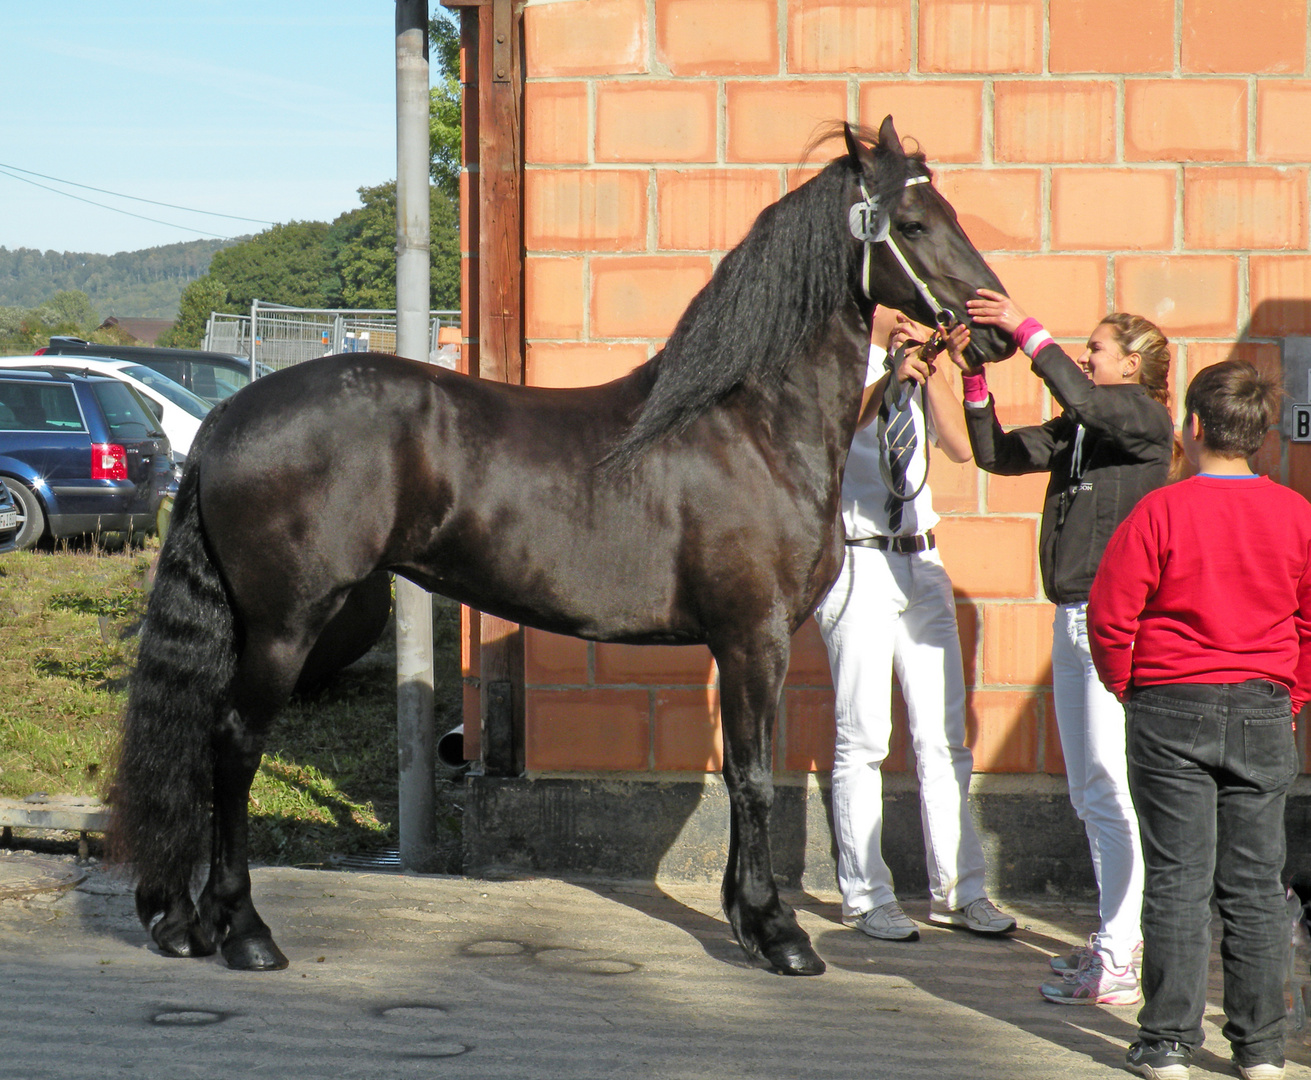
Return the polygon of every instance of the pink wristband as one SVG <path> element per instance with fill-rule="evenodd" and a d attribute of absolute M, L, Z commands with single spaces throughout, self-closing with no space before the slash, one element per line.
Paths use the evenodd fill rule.
<path fill-rule="evenodd" d="M 1013 335 L 1014 340 L 1025 353 L 1031 358 L 1042 348 L 1053 340 L 1045 329 L 1035 318 L 1027 317 L 1017 328 Z"/>
<path fill-rule="evenodd" d="M 971 403 L 979 403 L 986 402 L 989 395 L 985 373 L 981 370 L 976 374 L 964 373 L 962 377 L 963 395 L 964 401 Z"/>
<path fill-rule="evenodd" d="M 1035 332 L 1044 329 L 1042 325 L 1034 317 L 1027 317 L 1019 325 L 1013 333 L 1013 338 L 1017 343 L 1021 343 Z"/>

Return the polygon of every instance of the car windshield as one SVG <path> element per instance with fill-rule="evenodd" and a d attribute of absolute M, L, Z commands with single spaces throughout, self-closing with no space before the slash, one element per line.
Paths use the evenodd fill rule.
<path fill-rule="evenodd" d="M 132 365 L 124 366 L 121 370 L 157 392 L 168 400 L 196 418 L 203 419 L 212 408 L 211 404 L 160 373 L 142 365 Z"/>
<path fill-rule="evenodd" d="M 136 391 L 123 383 L 110 380 L 92 382 L 92 389 L 105 415 L 112 437 L 116 439 L 138 439 L 150 436 L 162 436 L 158 423 Z"/>

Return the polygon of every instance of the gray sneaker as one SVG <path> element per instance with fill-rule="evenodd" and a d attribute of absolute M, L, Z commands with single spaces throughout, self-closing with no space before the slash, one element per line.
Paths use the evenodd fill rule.
<path fill-rule="evenodd" d="M 1016 928 L 1016 920 L 998 909 L 987 897 L 980 897 L 957 909 L 944 911 L 932 907 L 929 914 L 929 922 L 940 925 L 967 929 L 976 933 L 996 935 L 1008 933 Z"/>
<path fill-rule="evenodd" d="M 893 941 L 913 941 L 919 939 L 919 931 L 915 923 L 906 915 L 897 902 L 893 900 L 855 916 L 851 923 L 857 929 L 874 938 Z"/>

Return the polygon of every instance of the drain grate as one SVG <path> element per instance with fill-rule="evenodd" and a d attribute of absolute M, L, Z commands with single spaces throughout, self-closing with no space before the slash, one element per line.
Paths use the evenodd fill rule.
<path fill-rule="evenodd" d="M 398 848 L 388 848 L 375 851 L 348 855 L 335 855 L 330 857 L 327 867 L 332 869 L 390 873 L 401 873 L 402 867 Z"/>

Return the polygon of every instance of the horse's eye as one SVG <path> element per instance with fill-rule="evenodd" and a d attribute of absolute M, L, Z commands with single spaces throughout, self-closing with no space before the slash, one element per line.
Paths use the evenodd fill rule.
<path fill-rule="evenodd" d="M 914 238 L 925 234 L 927 231 L 926 227 L 920 222 L 916 221 L 907 221 L 899 224 L 898 229 L 903 235 L 909 238 Z"/>

